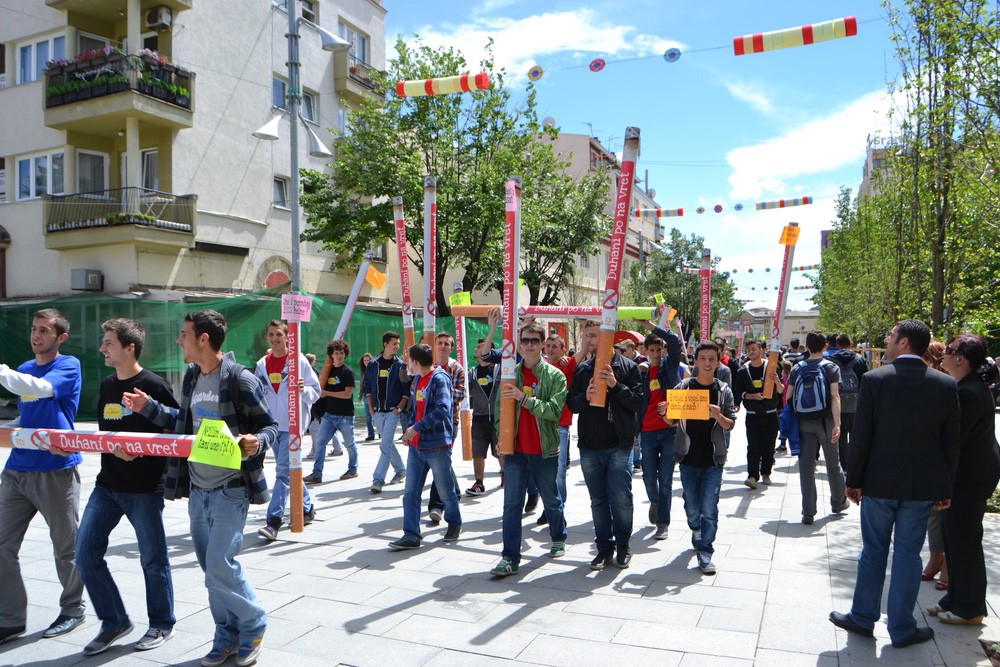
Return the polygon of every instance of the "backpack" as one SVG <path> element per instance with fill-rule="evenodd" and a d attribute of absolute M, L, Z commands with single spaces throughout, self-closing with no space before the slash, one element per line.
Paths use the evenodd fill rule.
<path fill-rule="evenodd" d="M 796 365 L 797 372 L 791 396 L 793 408 L 797 414 L 820 414 L 829 410 L 829 388 L 827 384 L 825 373 L 821 365 L 823 361 L 812 363 L 803 360 Z"/>
<path fill-rule="evenodd" d="M 859 379 L 853 368 L 855 360 L 848 361 L 835 356 L 832 358 L 841 369 L 841 381 L 839 385 L 839 392 L 841 404 L 841 413 L 852 414 L 856 412 L 859 392 Z"/>

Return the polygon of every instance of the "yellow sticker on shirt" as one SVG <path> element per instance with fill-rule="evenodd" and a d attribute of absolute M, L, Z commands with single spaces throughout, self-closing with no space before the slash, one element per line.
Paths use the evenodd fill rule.
<path fill-rule="evenodd" d="M 335 385 L 340 384 L 340 378 L 335 376 L 334 377 L 330 377 L 327 382 L 328 386 L 331 385 Z"/>
<path fill-rule="evenodd" d="M 753 387 L 757 389 L 761 389 L 763 386 L 763 381 L 758 379 L 756 379 L 752 381 L 753 385 Z"/>
<path fill-rule="evenodd" d="M 388 378 L 389 374 L 388 370 L 387 369 L 383 369 L 379 371 L 379 377 Z"/>
<path fill-rule="evenodd" d="M 533 388 L 530 386 L 526 386 L 522 388 L 522 391 L 526 396 L 531 397 L 533 394 Z"/>
<path fill-rule="evenodd" d="M 35 401 L 39 400 L 38 397 L 23 395 L 20 398 L 22 403 L 34 402 Z"/>
<path fill-rule="evenodd" d="M 660 383 L 659 385 L 658 379 L 654 379 L 650 381 L 649 385 L 649 389 L 652 390 L 656 390 L 660 388 Z"/>
<path fill-rule="evenodd" d="M 280 372 L 276 373 L 270 373 L 268 377 L 269 377 L 269 381 L 273 384 L 280 384 L 282 380 L 282 376 Z"/>
<path fill-rule="evenodd" d="M 489 379 L 487 378 L 479 378 L 478 380 L 478 384 L 482 386 L 489 384 Z"/>
<path fill-rule="evenodd" d="M 103 418 L 109 420 L 119 420 L 131 413 L 132 412 L 126 410 L 121 404 L 109 404 L 104 405 L 103 412 Z"/>
<path fill-rule="evenodd" d="M 419 401 L 423 401 L 424 399 L 424 391 L 419 389 L 416 392 L 416 400 Z"/>

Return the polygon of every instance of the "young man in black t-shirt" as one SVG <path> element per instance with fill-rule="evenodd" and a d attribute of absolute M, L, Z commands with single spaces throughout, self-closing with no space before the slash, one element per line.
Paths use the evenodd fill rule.
<path fill-rule="evenodd" d="M 321 389 L 319 403 L 322 403 L 324 412 L 315 444 L 316 453 L 312 473 L 303 479 L 306 484 L 322 483 L 326 446 L 338 431 L 348 452 L 348 470 L 340 477 L 341 481 L 358 477 L 358 452 L 354 434 L 354 403 L 352 398 L 355 385 L 355 376 L 353 371 L 345 362 L 350 352 L 349 344 L 342 340 L 333 340 L 327 345 L 328 367 L 321 374 Z"/>
<path fill-rule="evenodd" d="M 148 650 L 159 646 L 174 636 L 173 589 L 162 516 L 164 504 L 162 481 L 165 458 L 129 455 L 119 448 L 114 453 L 101 455 L 101 469 L 80 523 L 76 546 L 76 563 L 102 626 L 98 636 L 83 649 L 86 656 L 104 652 L 115 641 L 131 632 L 133 628 L 105 559 L 110 534 L 124 515 L 135 529 L 145 583 L 149 630 L 135 645 L 136 650 Z M 101 381 L 98 403 L 99 430 L 152 433 L 163 431 L 146 418 L 125 408 L 122 402 L 123 394 L 137 388 L 166 405 L 177 407 L 169 385 L 164 379 L 140 366 L 138 361 L 144 342 L 144 329 L 139 323 L 126 319 L 114 319 L 103 322 L 104 335 L 99 349 L 107 365 L 116 371 Z"/>
<path fill-rule="evenodd" d="M 746 350 L 749 360 L 734 375 L 733 392 L 738 406 L 741 402 L 746 409 L 747 465 L 748 476 L 744 485 L 755 490 L 760 479 L 766 486 L 771 484 L 770 475 L 775 461 L 774 454 L 778 430 L 778 412 L 781 399 L 781 385 L 775 369 L 768 366 L 760 340 L 750 339 L 746 341 Z M 774 385 L 771 398 L 765 398 L 764 389 L 769 376 Z"/>

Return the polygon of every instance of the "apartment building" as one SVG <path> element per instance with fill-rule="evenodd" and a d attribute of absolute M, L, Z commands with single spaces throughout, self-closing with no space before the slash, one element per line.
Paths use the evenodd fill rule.
<path fill-rule="evenodd" d="M 101 289 L 106 293 L 148 295 L 154 298 L 180 298 L 192 292 L 239 293 L 258 289 L 291 273 L 289 118 L 281 120 L 278 141 L 263 141 L 251 135 L 287 105 L 288 17 L 285 0 L 35 0 L 0 6 L 0 184 L 0 267 L 4 269 L 2 299 L 65 295 L 76 289 Z M 325 129 L 343 127 L 346 110 L 376 92 L 367 73 L 385 66 L 384 9 L 380 0 L 297 0 L 302 102 L 298 157 L 300 167 L 322 169 L 328 160 L 311 157 L 309 129 L 328 147 L 335 150 L 334 137 Z M 353 270 L 330 272 L 332 257 L 317 244 L 301 244 L 302 290 L 332 296 L 347 295 L 354 278 Z M 351 50 L 334 53 L 322 50 L 319 26 L 351 43 Z"/>

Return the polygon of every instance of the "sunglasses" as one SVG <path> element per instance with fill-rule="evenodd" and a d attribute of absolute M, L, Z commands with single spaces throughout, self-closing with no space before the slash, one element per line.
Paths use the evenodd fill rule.
<path fill-rule="evenodd" d="M 950 346 L 946 346 L 943 351 L 944 356 L 945 355 L 958 355 L 958 351 L 957 349 Z"/>
<path fill-rule="evenodd" d="M 538 338 L 521 338 L 519 343 L 523 346 L 529 346 L 540 345 L 542 342 L 542 340 Z"/>

